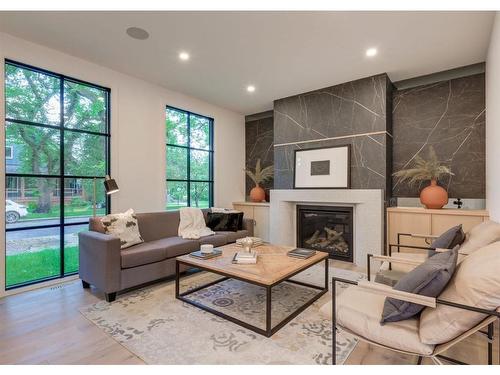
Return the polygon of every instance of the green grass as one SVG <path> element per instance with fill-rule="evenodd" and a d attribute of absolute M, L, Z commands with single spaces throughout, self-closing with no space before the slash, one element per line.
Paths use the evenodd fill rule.
<path fill-rule="evenodd" d="M 22 283 L 59 275 L 60 265 L 60 254 L 57 248 L 50 248 L 35 252 L 29 252 L 11 255 L 6 256 L 6 283 L 7 287 Z M 79 263 L 78 254 L 78 246 L 69 246 L 65 248 L 65 273 L 77 272 Z"/>

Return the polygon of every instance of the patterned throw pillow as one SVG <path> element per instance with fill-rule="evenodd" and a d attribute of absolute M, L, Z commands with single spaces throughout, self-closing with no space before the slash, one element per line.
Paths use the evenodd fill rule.
<path fill-rule="evenodd" d="M 121 250 L 137 244 L 144 242 L 144 241 L 140 235 L 137 218 L 132 209 L 128 209 L 125 213 L 112 214 L 105 216 L 101 219 L 102 224 L 106 233 L 120 238 L 121 244 Z"/>

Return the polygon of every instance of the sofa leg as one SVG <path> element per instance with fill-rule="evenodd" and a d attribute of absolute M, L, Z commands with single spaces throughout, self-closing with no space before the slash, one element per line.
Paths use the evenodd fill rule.
<path fill-rule="evenodd" d="M 421 365 L 422 363 L 423 357 L 421 356 L 419 356 L 417 361 L 417 365 Z"/>
<path fill-rule="evenodd" d="M 117 292 L 112 292 L 114 293 L 105 293 L 105 297 L 107 302 L 110 303 L 114 301 L 115 301 Z"/>
<path fill-rule="evenodd" d="M 82 282 L 82 286 L 85 290 L 86 289 L 90 288 L 90 284 L 83 280 L 81 280 Z"/>

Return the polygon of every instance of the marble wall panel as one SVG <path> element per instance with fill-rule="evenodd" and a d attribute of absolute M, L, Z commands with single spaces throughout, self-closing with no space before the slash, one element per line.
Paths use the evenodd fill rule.
<path fill-rule="evenodd" d="M 272 112 L 266 114 L 258 116 L 259 115 L 247 116 L 245 126 L 245 139 L 246 167 L 249 168 L 254 169 L 257 161 L 260 157 L 262 169 L 263 168 L 274 164 L 274 128 Z M 254 186 L 253 182 L 247 175 L 246 180 L 246 195 L 248 196 L 250 191 Z M 274 185 L 273 180 L 268 180 L 261 186 L 265 189 L 272 189 Z"/>
<path fill-rule="evenodd" d="M 378 75 L 274 101 L 274 151 L 275 175 L 274 188 L 279 189 L 293 189 L 294 150 L 351 144 L 351 188 L 356 189 L 383 189 L 389 192 L 388 186 L 392 165 L 387 149 L 391 147 L 392 140 L 387 131 L 390 127 L 391 119 L 386 116 L 390 112 L 392 97 L 392 85 L 386 74 Z"/>
<path fill-rule="evenodd" d="M 443 179 L 440 183 L 447 189 L 451 197 L 470 198 L 485 198 L 485 77 L 483 73 L 402 90 L 395 90 L 393 96 L 393 170 L 397 171 L 412 166 L 416 155 L 426 158 L 429 152 L 429 147 L 433 146 L 440 161 L 449 166 L 455 175 Z M 423 185 L 410 186 L 393 180 L 393 197 L 417 197 Z"/>

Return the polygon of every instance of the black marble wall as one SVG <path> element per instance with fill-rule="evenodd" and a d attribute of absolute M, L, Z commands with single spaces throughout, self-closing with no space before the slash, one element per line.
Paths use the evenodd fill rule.
<path fill-rule="evenodd" d="M 471 76 L 444 81 L 403 90 L 395 90 L 393 97 L 393 170 L 397 171 L 411 166 L 416 155 L 427 158 L 429 146 L 433 146 L 440 161 L 449 166 L 455 175 L 439 181 L 448 190 L 450 197 L 471 198 L 485 198 L 485 74 L 477 74 Z M 394 179 L 392 195 L 398 197 L 418 197 L 422 186 L 415 186 L 411 188 L 406 184 L 399 184 Z"/>
<path fill-rule="evenodd" d="M 246 116 L 245 121 L 245 135 L 246 167 L 253 170 L 255 167 L 257 159 L 261 158 L 261 164 L 262 168 L 269 166 L 274 164 L 274 151 L 273 147 L 274 143 L 274 134 L 273 111 L 270 111 L 262 113 Z M 248 196 L 250 191 L 254 186 L 253 182 L 247 175 L 246 180 L 246 195 Z M 274 185 L 272 180 L 268 180 L 261 186 L 267 190 L 272 189 Z"/>
<path fill-rule="evenodd" d="M 386 114 L 392 114 L 392 84 L 386 74 L 378 75 L 274 101 L 274 152 L 275 174 L 274 189 L 293 189 L 294 150 L 352 144 L 351 167 L 351 188 L 356 189 L 370 188 L 390 190 L 390 178 L 392 166 L 391 157 L 392 139 L 390 135 L 392 131 L 392 118 Z"/>

